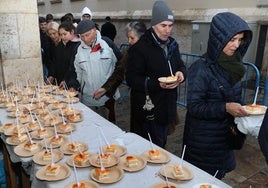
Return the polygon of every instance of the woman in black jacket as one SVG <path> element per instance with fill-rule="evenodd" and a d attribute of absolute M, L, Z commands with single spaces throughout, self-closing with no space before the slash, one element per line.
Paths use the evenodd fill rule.
<path fill-rule="evenodd" d="M 246 22 L 236 15 L 228 12 L 220 13 L 213 17 L 211 24 L 209 35 L 207 51 L 202 58 L 193 63 L 189 70 L 188 75 L 187 110 L 183 141 L 183 145 L 186 145 L 185 160 L 213 175 L 218 171 L 217 176 L 220 179 L 224 177 L 225 173 L 229 172 L 235 168 L 235 157 L 233 151 L 228 144 L 228 135 L 229 125 L 233 123 L 236 116 L 242 117 L 248 115 L 241 103 L 241 80 L 245 72 L 245 68 L 242 62 L 242 58 L 245 54 L 252 39 L 252 33 Z"/>
<path fill-rule="evenodd" d="M 80 39 L 75 35 L 75 28 L 71 22 L 63 22 L 59 27 L 59 32 L 61 39 L 61 40 L 58 45 L 54 48 L 54 57 L 53 61 L 51 65 L 51 69 L 48 76 L 46 83 L 56 84 L 61 86 L 65 86 L 65 82 L 68 83 L 68 82 L 69 81 L 65 79 L 70 79 L 75 80 L 76 78 L 76 74 L 73 70 L 72 75 L 69 72 L 70 67 L 73 63 L 76 52 L 76 50 L 80 43 Z M 72 76 L 70 77 L 72 78 L 67 78 L 67 74 Z"/>

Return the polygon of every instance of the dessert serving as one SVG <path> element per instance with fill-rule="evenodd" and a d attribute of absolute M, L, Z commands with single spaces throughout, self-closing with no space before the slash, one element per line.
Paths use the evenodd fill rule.
<path fill-rule="evenodd" d="M 78 113 L 79 114 L 72 114 L 67 116 L 67 119 L 72 122 L 78 122 L 82 120 L 83 119 L 82 114 Z"/>
<path fill-rule="evenodd" d="M 97 168 L 96 167 L 95 172 L 97 177 L 99 181 L 102 181 L 109 178 L 109 171 L 105 169 Z"/>
<path fill-rule="evenodd" d="M 79 184 L 78 186 L 76 180 L 75 182 L 71 182 L 66 185 L 65 188 L 99 188 L 100 186 L 96 183 L 94 181 L 88 180 L 83 180 L 79 181 L 80 186 Z"/>
<path fill-rule="evenodd" d="M 49 112 L 42 110 L 40 114 L 39 112 L 39 116 L 41 120 L 46 121 L 48 118 L 49 120 L 49 116 L 50 118 Z"/>
<path fill-rule="evenodd" d="M 79 151 L 79 147 L 83 145 L 82 144 L 78 142 L 71 142 L 73 143 L 69 143 L 68 146 L 68 150 L 72 152 L 76 152 Z"/>
<path fill-rule="evenodd" d="M 127 156 L 126 158 L 126 162 L 127 166 L 131 168 L 134 167 L 138 166 L 138 159 L 134 156 Z"/>
<path fill-rule="evenodd" d="M 76 127 L 75 124 L 71 123 L 67 123 L 64 122 L 60 123 L 57 125 L 57 131 L 60 133 L 67 133 L 72 131 L 75 130 Z"/>
<path fill-rule="evenodd" d="M 31 141 L 27 142 L 24 146 L 24 149 L 28 151 L 33 151 L 38 149 L 38 144 L 35 142 L 29 142 Z"/>
<path fill-rule="evenodd" d="M 45 124 L 49 126 L 49 125 L 53 125 L 51 126 L 56 125 L 62 122 L 62 118 L 58 116 L 54 116 L 52 117 L 48 118 L 50 119 L 45 120 Z"/>
<path fill-rule="evenodd" d="M 170 154 L 165 151 L 159 148 L 155 149 L 151 149 L 142 153 L 142 155 L 148 162 L 153 163 L 159 164 L 163 163 L 167 163 L 170 159 Z"/>
<path fill-rule="evenodd" d="M 106 146 L 105 151 L 106 152 L 112 154 L 116 154 L 117 150 L 117 146 L 115 145 L 108 145 L 110 146 Z"/>
<path fill-rule="evenodd" d="M 146 167 L 147 162 L 145 158 L 141 156 L 135 155 L 126 155 L 128 156 L 124 156 L 120 158 L 120 164 L 117 166 L 119 166 L 124 170 L 130 172 L 136 172 L 141 170 Z"/>
<path fill-rule="evenodd" d="M 21 133 L 25 133 L 26 131 L 25 127 L 22 125 L 18 125 L 17 127 L 16 125 L 13 129 L 13 133 L 17 134 Z"/>
<path fill-rule="evenodd" d="M 113 183 L 117 182 L 117 181 L 121 180 L 124 175 L 124 171 L 120 168 L 116 166 L 115 167 L 107 168 L 98 168 L 92 169 L 91 174 L 90 174 L 92 179 L 97 182 L 106 184 Z"/>
<path fill-rule="evenodd" d="M 173 168 L 174 169 L 173 172 L 174 177 L 177 177 L 175 178 L 183 176 L 184 174 L 182 169 L 179 165 L 175 164 Z"/>
<path fill-rule="evenodd" d="M 50 140 L 52 145 L 55 146 L 59 146 L 63 143 L 64 139 L 63 136 L 59 135 L 57 136 L 55 136 L 50 139 L 52 140 Z"/>
<path fill-rule="evenodd" d="M 46 167 L 45 174 L 48 176 L 57 176 L 59 174 L 61 166 L 57 164 L 53 164 L 55 165 L 49 165 Z"/>
<path fill-rule="evenodd" d="M 165 182 L 160 182 L 155 184 L 149 187 L 152 188 L 179 188 L 176 184 L 169 182 L 169 184 L 168 184 Z"/>
<path fill-rule="evenodd" d="M 128 150 L 124 147 L 120 145 L 112 144 L 107 145 L 103 146 L 103 151 L 104 153 L 108 153 L 115 156 L 119 157 L 124 155 L 127 151 Z"/>
<path fill-rule="evenodd" d="M 44 129 L 38 129 L 37 131 L 37 135 L 39 138 L 43 138 L 47 136 L 48 134 L 47 129 L 43 128 Z"/>
<path fill-rule="evenodd" d="M 86 187 L 85 183 L 81 182 L 83 183 L 79 183 L 79 185 L 76 183 L 72 185 L 72 188 L 86 188 Z"/>
<path fill-rule="evenodd" d="M 149 150 L 149 154 L 150 160 L 156 160 L 160 158 L 160 151 L 157 149 L 153 150 Z"/>
<path fill-rule="evenodd" d="M 159 83 L 160 82 L 167 83 L 173 83 L 177 81 L 177 77 L 175 76 L 170 76 L 166 77 L 162 77 L 158 78 Z"/>
<path fill-rule="evenodd" d="M 51 151 L 46 150 L 43 152 L 42 159 L 45 161 L 51 161 L 52 154 Z"/>
<path fill-rule="evenodd" d="M 244 106 L 246 110 L 249 114 L 256 115 L 260 115 L 265 113 L 267 108 L 266 106 L 253 104 L 249 104 Z"/>
<path fill-rule="evenodd" d="M 87 151 L 88 149 L 89 148 L 87 143 L 77 141 L 69 142 L 68 143 L 67 141 L 63 143 L 60 147 L 60 151 L 67 155 L 71 155 L 75 153 L 79 152 L 79 153 Z"/>
<path fill-rule="evenodd" d="M 32 130 L 37 130 L 39 127 L 39 125 L 37 121 L 30 121 L 27 125 L 30 129 L 30 130 L 34 131 Z"/>
<path fill-rule="evenodd" d="M 202 184 L 202 186 L 201 184 L 199 188 L 212 188 L 212 186 L 208 184 Z"/>
<path fill-rule="evenodd" d="M 177 164 L 168 164 L 161 168 L 159 172 L 160 172 L 161 175 L 166 177 L 169 178 L 176 180 L 183 180 L 181 181 L 189 180 L 193 178 L 193 174 L 191 170 L 186 166 L 185 165 L 179 166 L 179 164 L 175 163 Z"/>
<path fill-rule="evenodd" d="M 27 134 L 25 133 L 21 133 L 23 134 L 15 134 L 10 137 L 11 138 L 11 142 L 13 142 L 15 144 L 19 144 L 24 142 L 28 140 Z"/>
<path fill-rule="evenodd" d="M 64 154 L 58 150 L 53 150 L 52 153 L 50 149 L 44 150 L 42 150 L 34 154 L 33 159 L 33 160 L 36 164 L 43 165 L 47 165 L 51 164 L 52 160 L 52 156 L 53 158 L 53 162 L 56 163 L 61 160 L 64 156 Z"/>
<path fill-rule="evenodd" d="M 77 165 L 82 166 L 86 165 L 86 164 L 88 161 L 89 153 L 85 152 L 83 152 L 81 153 L 75 154 L 74 157 L 74 163 Z"/>
<path fill-rule="evenodd" d="M 19 122 L 25 124 L 23 123 L 27 123 L 31 121 L 31 119 L 30 115 L 26 114 L 22 114 L 24 115 L 20 115 L 19 118 L 18 116 Z"/>
<path fill-rule="evenodd" d="M 103 165 L 106 165 L 110 163 L 111 157 L 109 153 L 105 153 L 98 155 L 97 160 L 97 164 L 101 164 L 101 161 Z"/>
<path fill-rule="evenodd" d="M 4 132 L 4 131 L 13 127 L 14 126 L 16 125 L 13 123 L 5 123 L 4 125 L 0 127 L 0 132 Z"/>
<path fill-rule="evenodd" d="M 67 165 L 59 163 L 57 163 L 51 166 L 51 164 L 43 167 L 38 170 L 35 175 L 36 175 L 37 178 L 41 180 L 52 181 L 56 181 L 64 179 L 70 176 L 71 169 Z M 59 186 L 57 187 L 61 187 L 63 186 Z"/>

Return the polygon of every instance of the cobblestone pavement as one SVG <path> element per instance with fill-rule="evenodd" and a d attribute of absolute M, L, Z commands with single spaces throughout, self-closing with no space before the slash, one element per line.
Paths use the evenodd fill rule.
<path fill-rule="evenodd" d="M 246 142 L 243 148 L 239 151 L 235 151 L 237 162 L 237 166 L 235 170 L 227 174 L 223 181 L 228 184 L 235 188 L 268 188 L 268 168 L 264 158 L 261 152 L 256 138 L 248 136 Z M 168 136 L 167 148 L 166 149 L 170 152 L 180 157 L 182 146 L 182 139 L 184 123 L 186 109 L 182 107 L 178 107 L 179 120 L 180 120 L 179 124 L 177 125 L 174 133 Z M 130 109 L 129 98 L 127 95 L 122 102 L 118 101 L 116 105 L 117 125 L 122 129 L 129 132 Z M 121 91 L 125 91 L 125 87 L 120 87 Z"/>

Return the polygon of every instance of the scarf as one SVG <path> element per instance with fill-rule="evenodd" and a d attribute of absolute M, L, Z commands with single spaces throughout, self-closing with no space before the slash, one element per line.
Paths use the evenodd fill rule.
<path fill-rule="evenodd" d="M 229 75 L 231 79 L 231 82 L 234 84 L 241 80 L 245 73 L 245 68 L 242 62 L 242 60 L 241 55 L 239 51 L 236 51 L 233 56 L 228 56 L 223 52 L 221 52 L 221 53 L 217 61 L 217 62 Z"/>
<path fill-rule="evenodd" d="M 166 41 L 161 40 L 157 35 L 154 30 L 153 28 L 149 29 L 151 30 L 151 33 L 156 43 L 164 50 L 167 55 L 168 51 L 168 45 L 170 41 L 169 40 L 169 39 Z"/>

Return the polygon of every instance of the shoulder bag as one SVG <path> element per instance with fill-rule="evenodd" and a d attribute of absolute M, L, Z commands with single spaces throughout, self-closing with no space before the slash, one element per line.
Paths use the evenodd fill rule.
<path fill-rule="evenodd" d="M 243 146 L 246 139 L 246 134 L 243 133 L 238 130 L 237 125 L 236 123 L 235 125 L 234 119 L 231 124 L 230 123 L 229 128 L 227 136 L 227 141 L 230 149 L 235 150 L 240 150 Z M 226 101 L 226 97 L 223 85 L 222 85 L 216 77 L 216 73 L 215 72 L 211 66 L 209 66 L 211 70 L 218 85 L 219 91 L 220 89 L 221 94 L 224 98 Z"/>

